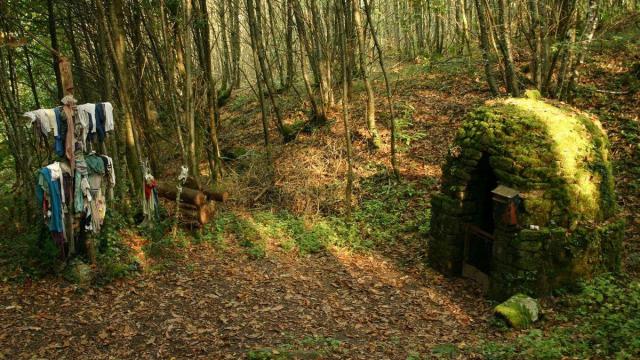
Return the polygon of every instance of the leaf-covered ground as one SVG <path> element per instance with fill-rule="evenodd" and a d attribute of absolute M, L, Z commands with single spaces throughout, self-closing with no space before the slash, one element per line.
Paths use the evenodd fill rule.
<path fill-rule="evenodd" d="M 276 251 L 264 259 L 252 260 L 233 245 L 222 251 L 203 244 L 190 248 L 183 259 L 159 271 L 111 284 L 104 287 L 81 290 L 65 282 L 47 279 L 25 285 L 3 284 L 0 290 L 0 353 L 7 359 L 40 357 L 45 358 L 222 358 L 237 359 L 259 349 L 322 358 L 406 358 L 411 352 L 424 353 L 434 345 L 444 343 L 470 343 L 485 335 L 489 307 L 474 287 L 462 280 L 446 280 L 434 272 L 420 268 L 398 268 L 393 262 L 374 252 L 363 255 L 329 251 L 302 257 Z"/>

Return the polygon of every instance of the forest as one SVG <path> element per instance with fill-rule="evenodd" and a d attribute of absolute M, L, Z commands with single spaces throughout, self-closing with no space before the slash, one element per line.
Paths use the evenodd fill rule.
<path fill-rule="evenodd" d="M 635 359 L 640 358 L 640 22 L 639 0 L 0 0 L 0 359 L 126 359 Z"/>

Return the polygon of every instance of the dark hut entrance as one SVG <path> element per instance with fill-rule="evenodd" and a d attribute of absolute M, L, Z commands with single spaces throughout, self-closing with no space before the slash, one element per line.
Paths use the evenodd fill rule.
<path fill-rule="evenodd" d="M 497 187 L 497 179 L 491 167 L 488 154 L 484 152 L 475 169 L 471 174 L 471 179 L 467 185 L 465 194 L 464 209 L 468 220 L 465 224 L 463 233 L 464 241 L 463 276 L 473 279 L 480 283 L 486 290 L 489 285 L 489 276 L 492 257 L 495 225 L 494 218 L 494 204 L 492 191 Z"/>

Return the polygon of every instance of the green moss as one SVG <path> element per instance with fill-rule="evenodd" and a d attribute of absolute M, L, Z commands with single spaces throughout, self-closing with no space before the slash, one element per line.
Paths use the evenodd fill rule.
<path fill-rule="evenodd" d="M 531 197 L 524 200 L 523 204 L 525 216 L 526 216 L 528 220 L 527 223 L 535 225 L 544 224 L 548 223 L 554 208 L 556 205 L 550 200 L 539 197 Z"/>
<path fill-rule="evenodd" d="M 538 90 L 530 89 L 525 91 L 524 96 L 526 98 L 536 100 L 542 100 L 542 96 L 541 94 Z"/>
<path fill-rule="evenodd" d="M 517 329 L 521 329 L 529 327 L 532 323 L 538 319 L 539 306 L 536 300 L 524 294 L 516 294 L 495 308 L 495 313 L 499 316 L 503 317 L 511 326 Z"/>
<path fill-rule="evenodd" d="M 488 141 L 491 145 L 486 151 L 492 154 L 490 161 L 500 181 L 507 185 L 517 187 L 522 191 L 544 188 L 543 184 L 547 183 L 556 188 L 549 194 L 552 201 L 566 208 L 558 219 L 549 219 L 569 225 L 577 222 L 598 220 L 611 216 L 615 203 L 613 195 L 613 179 L 611 173 L 611 166 L 607 160 L 607 145 L 606 136 L 596 122 L 568 108 L 560 108 L 538 99 L 534 91 L 530 97 L 522 99 L 509 99 L 492 103 L 472 113 L 465 124 L 465 142 L 470 143 L 474 137 L 482 150 L 482 144 Z M 483 150 L 466 151 L 464 144 L 460 143 L 463 157 L 475 159 L 481 154 Z"/>
<path fill-rule="evenodd" d="M 460 194 L 465 194 L 475 167 L 483 154 L 489 155 L 489 161 L 498 183 L 518 189 L 524 201 L 518 219 L 521 226 L 527 230 L 530 224 L 540 226 L 538 231 L 524 230 L 514 237 L 496 233 L 495 251 L 501 250 L 498 259 L 508 265 L 498 266 L 494 260 L 491 274 L 493 294 L 500 296 L 517 289 L 532 293 L 545 292 L 566 282 L 572 282 L 601 270 L 619 268 L 620 240 L 623 232 L 614 226 L 601 225 L 615 214 L 616 208 L 612 167 L 608 157 L 609 144 L 605 133 L 597 120 L 566 106 L 541 100 L 539 93 L 532 91 L 524 98 L 492 101 L 468 114 L 451 148 L 449 160 L 443 169 L 443 197 L 435 199 L 431 227 L 434 238 L 431 242 L 430 259 L 441 268 L 451 270 L 459 267 L 462 243 L 459 237 L 460 228 L 453 230 L 453 225 L 466 222 L 465 216 L 473 216 L 473 204 L 466 204 L 463 210 Z"/>

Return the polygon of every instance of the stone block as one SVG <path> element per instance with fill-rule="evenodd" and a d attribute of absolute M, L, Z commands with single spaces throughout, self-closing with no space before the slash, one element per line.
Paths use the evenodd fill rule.
<path fill-rule="evenodd" d="M 470 148 L 464 148 L 462 151 L 462 156 L 467 159 L 475 160 L 479 160 L 482 156 L 482 152 L 476 149 Z"/>
<path fill-rule="evenodd" d="M 538 302 L 534 299 L 524 294 L 516 294 L 504 302 L 498 305 L 494 310 L 497 316 L 499 316 L 506 320 L 509 325 L 517 329 L 523 329 L 527 328 L 536 321 L 538 321 L 540 309 Z"/>
<path fill-rule="evenodd" d="M 510 158 L 502 156 L 491 156 L 489 160 L 492 167 L 496 170 L 500 170 L 509 173 L 515 173 L 516 171 L 515 161 Z"/>
<path fill-rule="evenodd" d="M 543 167 L 526 167 L 521 173 L 523 177 L 536 182 L 546 182 L 556 177 L 556 170 L 551 168 Z"/>
<path fill-rule="evenodd" d="M 540 269 L 543 265 L 540 253 L 533 252 L 529 251 L 518 250 L 517 254 L 517 259 L 514 265 L 518 268 L 522 270 L 526 270 L 528 271 Z"/>
<path fill-rule="evenodd" d="M 527 180 L 517 175 L 511 173 L 496 169 L 493 170 L 499 180 L 499 183 L 507 186 L 521 189 L 526 188 Z"/>

